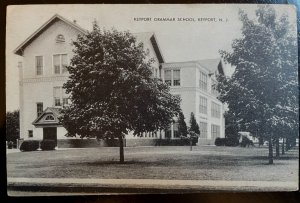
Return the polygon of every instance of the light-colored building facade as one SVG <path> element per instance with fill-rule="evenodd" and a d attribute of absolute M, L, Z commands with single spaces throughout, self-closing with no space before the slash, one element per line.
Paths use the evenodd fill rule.
<path fill-rule="evenodd" d="M 19 55 L 23 57 L 23 61 L 19 63 L 20 105 L 20 137 L 24 139 L 36 139 L 40 140 L 47 139 L 63 140 L 72 139 L 65 136 L 67 132 L 61 125 L 58 120 L 58 116 L 61 108 L 70 102 L 62 87 L 68 78 L 68 71 L 65 69 L 73 55 L 71 42 L 79 35 L 87 32 L 75 23 L 68 20 L 56 14 L 30 36 L 15 50 L 15 54 Z M 138 41 L 143 42 L 145 49 L 149 50 L 149 57 L 154 58 L 156 62 L 152 65 L 153 77 L 160 77 L 169 83 L 168 78 L 169 70 L 171 70 L 171 89 L 172 93 L 181 95 L 182 101 L 182 108 L 187 121 L 188 121 L 190 112 L 194 112 L 200 125 L 207 122 L 207 139 L 217 136 L 224 137 L 223 114 L 223 106 L 211 92 L 210 87 L 212 79 L 215 75 L 210 75 L 214 69 L 209 70 L 200 62 L 168 63 L 165 62 L 161 53 L 154 33 L 139 33 L 135 35 Z M 144 133 L 143 139 L 165 138 L 165 132 L 160 133 Z M 201 71 L 207 75 L 207 91 L 200 88 L 199 83 L 201 77 Z M 207 113 L 200 112 L 200 102 L 202 97 L 207 98 Z M 213 134 L 209 128 L 210 125 L 220 126 L 214 129 L 217 133 Z M 176 130 L 172 124 L 171 138 L 175 138 Z M 221 63 L 217 65 L 216 71 L 223 70 Z M 126 139 L 140 139 L 129 134 Z M 211 114 L 210 107 L 214 106 L 215 110 Z M 179 78 L 180 85 L 177 85 L 176 78 Z M 211 116 L 212 115 L 217 115 L 217 117 Z"/>
<path fill-rule="evenodd" d="M 193 111 L 194 114 L 200 129 L 200 137 L 197 144 L 214 144 L 215 138 L 220 137 L 225 137 L 224 105 L 217 99 L 218 92 L 216 90 L 215 85 L 217 81 L 215 77 L 219 74 L 224 74 L 223 65 L 221 59 L 208 59 L 206 60 L 192 61 L 186 62 L 164 63 L 162 65 L 162 77 L 165 82 L 170 85 L 171 93 L 177 95 L 181 98 L 181 108 L 185 117 L 186 124 L 189 124 L 190 115 Z M 169 135 L 173 138 L 179 137 L 178 133 L 176 133 L 177 127 L 175 123 L 171 127 L 175 132 L 170 131 Z M 167 131 L 165 135 L 168 135 Z"/>

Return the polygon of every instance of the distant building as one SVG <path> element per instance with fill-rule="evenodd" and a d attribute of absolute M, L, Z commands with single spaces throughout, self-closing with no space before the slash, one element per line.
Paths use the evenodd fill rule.
<path fill-rule="evenodd" d="M 20 105 L 20 137 L 24 139 L 35 139 L 39 140 L 48 139 L 52 139 L 57 141 L 58 147 L 63 146 L 65 142 L 69 142 L 75 139 L 66 137 L 67 131 L 58 121 L 58 116 L 62 107 L 70 102 L 62 87 L 68 78 L 68 72 L 66 68 L 70 61 L 73 55 L 71 41 L 77 38 L 78 35 L 87 33 L 80 26 L 58 15 L 55 15 L 44 24 L 20 45 L 16 49 L 14 53 L 23 57 L 23 61 L 19 63 Z M 154 77 L 160 77 L 171 86 L 171 92 L 182 97 L 182 108 L 188 124 L 190 113 L 194 112 L 201 129 L 201 134 L 200 143 L 207 144 L 213 144 L 216 137 L 224 137 L 224 120 L 223 113 L 224 109 L 222 103 L 216 99 L 217 92 L 211 86 L 216 83 L 215 74 L 224 74 L 222 63 L 220 59 L 193 61 L 194 62 L 171 63 L 165 63 L 163 56 L 160 50 L 154 33 L 147 32 L 135 34 L 137 41 L 143 42 L 145 49 L 149 50 L 149 56 L 155 59 L 152 69 Z M 154 142 L 144 141 L 159 138 L 166 139 L 164 138 L 176 139 L 178 135 L 175 122 L 170 129 L 160 133 L 156 132 L 144 133 L 142 138 L 129 135 L 126 138 L 129 147 L 132 139 L 131 145 L 150 145 Z"/>

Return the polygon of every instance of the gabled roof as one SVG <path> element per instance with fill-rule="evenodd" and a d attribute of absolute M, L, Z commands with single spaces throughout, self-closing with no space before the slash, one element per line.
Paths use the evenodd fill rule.
<path fill-rule="evenodd" d="M 36 118 L 32 123 L 33 125 L 38 126 L 57 125 L 55 126 L 61 125 L 58 118 L 60 114 L 60 108 L 48 107 L 41 113 L 41 115 Z M 45 121 L 44 118 L 48 115 L 52 115 L 54 117 L 54 121 Z"/>
<path fill-rule="evenodd" d="M 150 40 L 150 41 L 152 45 L 156 55 L 158 59 L 159 64 L 160 63 L 164 63 L 164 58 L 157 42 L 157 40 L 154 32 L 142 32 L 140 33 L 134 33 L 132 34 L 136 37 L 137 41 L 144 42 L 148 40 Z"/>
<path fill-rule="evenodd" d="M 50 26 L 54 23 L 60 20 L 61 21 L 65 23 L 79 31 L 84 34 L 88 32 L 76 24 L 68 20 L 57 14 L 56 14 L 46 22 L 37 30 L 31 35 L 21 44 L 14 50 L 14 53 L 21 56 L 23 55 L 23 50 L 35 39 L 42 33 Z"/>
<path fill-rule="evenodd" d="M 224 75 L 224 71 L 221 59 L 219 58 L 215 58 L 217 59 L 209 59 L 199 60 L 197 61 L 200 65 L 206 69 L 211 73 L 213 73 L 218 70 L 219 73 Z"/>
<path fill-rule="evenodd" d="M 45 23 L 37 30 L 31 35 L 21 44 L 14 50 L 14 53 L 21 56 L 23 55 L 23 50 L 34 40 L 42 33 L 54 23 L 60 20 L 84 34 L 88 31 L 82 28 L 78 25 L 77 24 L 70 21 L 57 14 L 56 14 Z M 137 39 L 137 41 L 144 42 L 149 39 L 154 49 L 156 55 L 158 59 L 159 63 L 164 63 L 164 59 L 161 52 L 159 47 L 154 33 L 152 32 L 146 32 L 142 33 L 137 33 L 133 34 Z"/>

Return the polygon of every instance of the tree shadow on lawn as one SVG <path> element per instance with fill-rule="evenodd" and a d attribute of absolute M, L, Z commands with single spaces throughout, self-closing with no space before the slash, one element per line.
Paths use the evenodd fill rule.
<path fill-rule="evenodd" d="M 243 156 L 223 156 L 223 157 L 207 155 L 203 155 L 190 159 L 178 159 L 174 158 L 162 159 L 151 159 L 147 160 L 133 159 L 126 160 L 126 158 L 124 163 L 120 163 L 118 159 L 108 160 L 103 160 L 80 162 L 75 165 L 85 165 L 93 167 L 112 166 L 128 166 L 126 165 L 137 167 L 184 167 L 198 169 L 217 169 L 221 167 L 242 166 L 253 166 L 264 165 L 268 163 L 268 157 L 264 156 L 245 157 Z M 280 165 L 281 163 L 277 163 Z"/>
<path fill-rule="evenodd" d="M 143 165 L 150 164 L 149 162 L 141 161 L 133 161 L 135 160 L 126 161 L 125 159 L 124 163 L 121 163 L 117 160 L 107 160 L 109 161 L 104 161 L 88 162 L 87 162 L 81 164 L 92 166 L 101 166 L 114 165 L 118 166 L 119 165 L 134 165 L 141 164 Z"/>
<path fill-rule="evenodd" d="M 299 157 L 295 156 L 285 156 L 275 157 L 274 155 L 273 159 L 276 160 L 299 160 Z M 269 159 L 268 156 L 251 156 L 253 157 L 248 157 L 248 159 L 257 160 L 267 160 Z"/>

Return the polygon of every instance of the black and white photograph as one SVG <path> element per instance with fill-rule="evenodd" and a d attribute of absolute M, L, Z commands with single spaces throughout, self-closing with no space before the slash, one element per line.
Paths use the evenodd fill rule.
<path fill-rule="evenodd" d="M 6 28 L 6 146 L 7 190 L 8 196 L 47 196 L 70 195 L 112 194 L 187 193 L 226 191 L 235 192 L 297 191 L 299 184 L 299 102 L 297 24 L 297 11 L 295 5 L 255 4 L 146 4 L 123 5 L 119 4 L 45 4 L 41 5 L 12 5 L 7 7 Z"/>

